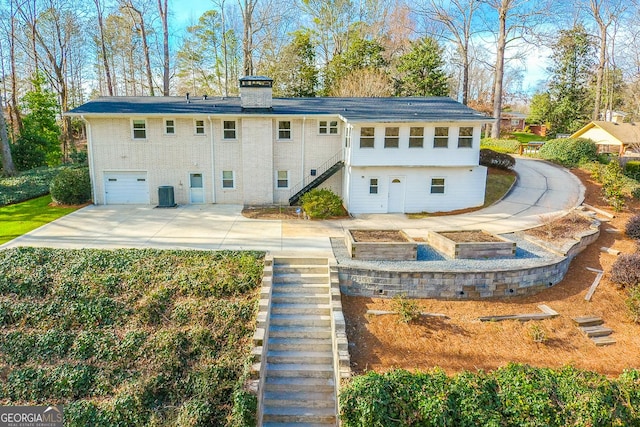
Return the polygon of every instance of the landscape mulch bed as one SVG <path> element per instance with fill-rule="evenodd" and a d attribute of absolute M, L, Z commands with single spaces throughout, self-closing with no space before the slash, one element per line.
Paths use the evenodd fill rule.
<path fill-rule="evenodd" d="M 384 371 L 398 368 L 427 370 L 437 366 L 451 374 L 465 370 L 491 370 L 512 362 L 526 363 L 535 366 L 556 368 L 568 365 L 599 372 L 608 376 L 618 376 L 625 368 L 640 368 L 640 326 L 631 321 L 625 305 L 625 294 L 609 281 L 609 273 L 616 256 L 599 251 L 601 247 L 610 247 L 627 254 L 636 250 L 636 243 L 624 236 L 624 227 L 628 219 L 639 211 L 640 205 L 636 199 L 609 222 L 602 222 L 600 238 L 572 261 L 564 280 L 558 284 L 533 296 L 475 301 L 418 300 L 421 311 L 444 314 L 448 317 L 422 317 L 419 321 L 408 324 L 400 323 L 396 314 L 376 316 L 366 314 L 367 310 L 393 310 L 391 299 L 342 296 L 353 370 L 358 374 L 369 370 Z M 606 326 L 614 330 L 613 337 L 618 343 L 604 347 L 597 347 L 577 329 L 571 317 L 594 315 L 604 318 Z M 532 322 L 507 321 L 495 322 L 481 322 L 477 319 L 482 316 L 539 312 L 538 304 L 546 304 L 560 314 L 557 318 Z M 573 170 L 587 188 L 585 203 L 613 213 L 601 196 L 600 185 L 592 181 L 586 172 Z M 590 303 L 583 298 L 597 275 L 585 267 L 604 270 L 605 274 Z M 547 338 L 543 343 L 535 343 L 532 335 L 538 326 Z M 611 233 L 604 230 L 612 228 L 619 229 L 621 233 Z"/>

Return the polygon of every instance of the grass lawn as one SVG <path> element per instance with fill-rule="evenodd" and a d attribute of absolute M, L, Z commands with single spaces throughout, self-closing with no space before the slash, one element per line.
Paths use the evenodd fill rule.
<path fill-rule="evenodd" d="M 520 132 L 515 132 L 511 134 L 521 143 L 528 143 L 532 141 L 538 141 L 545 140 L 545 138 L 538 135 L 532 133 Z"/>
<path fill-rule="evenodd" d="M 50 195 L 47 195 L 12 205 L 0 207 L 0 244 L 5 243 L 28 232 L 48 223 L 58 218 L 66 215 L 78 209 L 78 207 L 63 207 L 49 206 L 51 199 Z"/>

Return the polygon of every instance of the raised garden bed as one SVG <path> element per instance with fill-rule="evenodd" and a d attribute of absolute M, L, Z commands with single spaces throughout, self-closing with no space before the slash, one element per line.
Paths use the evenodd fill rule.
<path fill-rule="evenodd" d="M 427 243 L 435 249 L 447 256 L 454 259 L 475 259 L 498 258 L 510 258 L 515 256 L 516 252 L 516 243 L 482 230 L 470 230 L 466 231 L 442 231 L 440 232 L 428 231 L 427 239 Z"/>
<path fill-rule="evenodd" d="M 401 230 L 346 230 L 345 242 L 348 252 L 353 259 L 366 260 L 417 260 L 417 243 Z"/>

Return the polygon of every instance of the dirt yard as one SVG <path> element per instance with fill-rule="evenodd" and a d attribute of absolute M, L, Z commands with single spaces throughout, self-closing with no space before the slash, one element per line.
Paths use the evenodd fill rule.
<path fill-rule="evenodd" d="M 439 366 L 449 373 L 476 369 L 490 370 L 504 365 L 511 361 L 555 368 L 568 365 L 599 372 L 609 376 L 616 376 L 626 368 L 640 368 L 640 326 L 631 322 L 624 301 L 624 293 L 608 280 L 608 274 L 616 256 L 599 251 L 601 247 L 610 247 L 629 254 L 637 249 L 635 243 L 623 235 L 624 226 L 629 217 L 640 211 L 640 203 L 633 201 L 624 211 L 608 222 L 602 222 L 600 238 L 574 259 L 564 280 L 560 283 L 534 296 L 511 299 L 495 299 L 484 301 L 454 301 L 420 300 L 421 311 L 445 314 L 447 318 L 433 317 L 422 317 L 420 321 L 408 324 L 399 323 L 397 315 L 374 316 L 365 314 L 368 309 L 391 310 L 392 302 L 387 299 L 343 297 L 353 370 L 358 373 L 370 370 L 383 371 L 399 368 L 427 370 Z M 571 317 L 597 314 L 605 320 L 605 325 L 615 331 L 612 336 L 618 343 L 604 347 L 597 347 L 576 328 Z M 539 312 L 538 304 L 545 304 L 560 313 L 560 317 L 541 321 L 521 322 L 517 321 L 479 322 L 479 316 L 531 313 Z M 573 171 L 587 187 L 585 203 L 612 212 L 601 198 L 599 185 L 592 182 L 585 172 Z M 604 270 L 605 274 L 590 303 L 583 298 L 597 275 L 585 267 Z M 541 343 L 533 342 L 536 329 L 541 330 L 545 340 Z M 541 235 L 549 235 L 549 226 L 540 230 Z M 606 232 L 611 228 L 619 229 L 620 233 Z"/>

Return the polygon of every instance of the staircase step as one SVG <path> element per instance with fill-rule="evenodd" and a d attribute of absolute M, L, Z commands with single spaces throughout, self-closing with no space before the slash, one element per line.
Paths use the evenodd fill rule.
<path fill-rule="evenodd" d="M 326 339 L 304 338 L 274 338 L 270 337 L 268 341 L 268 351 L 275 351 L 333 351 L 333 349 L 331 341 Z"/>
<path fill-rule="evenodd" d="M 278 257 L 273 259 L 273 264 L 274 268 L 280 266 L 305 265 L 328 265 L 328 261 L 327 258 L 303 257 Z"/>
<path fill-rule="evenodd" d="M 580 316 L 582 317 L 577 317 L 573 318 L 574 322 L 575 322 L 580 326 L 586 327 L 591 326 L 595 326 L 602 325 L 604 322 L 602 318 L 595 316 Z"/>
<path fill-rule="evenodd" d="M 323 340 L 327 340 L 328 344 L 331 344 L 331 339 L 332 333 L 330 325 L 322 327 L 315 327 L 311 326 L 307 327 L 303 326 L 279 326 L 271 324 L 269 328 L 269 349 L 271 344 L 271 340 L 274 338 L 306 338 Z"/>
<path fill-rule="evenodd" d="M 603 336 L 599 337 L 592 337 L 591 339 L 596 345 L 597 346 L 604 346 L 614 344 L 616 343 L 616 340 L 610 336 Z"/>
<path fill-rule="evenodd" d="M 290 265 L 288 264 L 281 264 L 275 266 L 273 270 L 274 275 L 279 274 L 286 274 L 301 273 L 310 274 L 308 273 L 317 274 L 329 274 L 329 269 L 328 265 L 312 264 L 307 265 L 301 264 Z"/>
<path fill-rule="evenodd" d="M 272 303 L 299 303 L 322 304 L 328 304 L 330 300 L 330 296 L 329 293 L 319 294 L 308 294 L 300 295 L 284 293 L 272 291 L 271 299 Z"/>
<path fill-rule="evenodd" d="M 265 391 L 264 396 L 264 405 L 275 407 L 289 407 L 322 408 L 335 408 L 336 406 L 335 396 L 333 393 L 311 392 L 301 392 L 295 393 L 284 391 Z"/>
<path fill-rule="evenodd" d="M 264 407 L 263 423 L 277 422 L 300 423 L 297 425 L 309 425 L 309 423 L 336 423 L 336 412 L 335 408 L 310 408 L 292 407 L 288 408 L 280 407 Z"/>
<path fill-rule="evenodd" d="M 306 422 L 303 424 L 296 422 L 269 422 L 261 424 L 264 427 L 302 427 L 300 426 L 309 427 L 335 427 L 336 423 L 334 419 L 334 421 L 317 423 Z"/>
<path fill-rule="evenodd" d="M 273 284 L 272 292 L 274 291 L 285 294 L 298 294 L 300 295 L 329 293 L 330 287 L 328 279 L 323 283 L 281 283 Z"/>
<path fill-rule="evenodd" d="M 265 391 L 279 391 L 302 392 L 312 391 L 323 392 L 334 392 L 334 382 L 333 378 L 307 378 L 285 377 L 271 377 L 266 379 L 265 384 Z"/>
<path fill-rule="evenodd" d="M 329 276 L 328 273 L 321 274 L 309 273 L 301 273 L 281 274 L 277 274 L 275 270 L 272 278 L 274 286 L 278 284 L 328 284 L 329 280 Z"/>
<path fill-rule="evenodd" d="M 269 351 L 267 355 L 267 362 L 270 363 L 293 364 L 305 363 L 310 364 L 333 364 L 333 352 L 301 351 L 285 351 Z"/>
<path fill-rule="evenodd" d="M 314 304 L 294 303 L 290 304 L 284 303 L 275 303 L 271 305 L 271 314 L 309 314 L 326 315 L 330 315 L 331 308 L 329 304 Z"/>
<path fill-rule="evenodd" d="M 327 315 L 299 314 L 272 314 L 269 321 L 272 326 L 303 326 L 316 327 L 331 328 L 331 317 Z"/>
<path fill-rule="evenodd" d="M 600 325 L 596 326 L 582 326 L 578 328 L 588 337 L 602 337 L 610 335 L 614 332 L 612 329 Z"/>
<path fill-rule="evenodd" d="M 332 378 L 334 374 L 333 366 L 329 364 L 316 364 L 312 365 L 304 364 L 275 364 L 267 363 L 267 378 L 274 377 L 314 378 Z"/>

